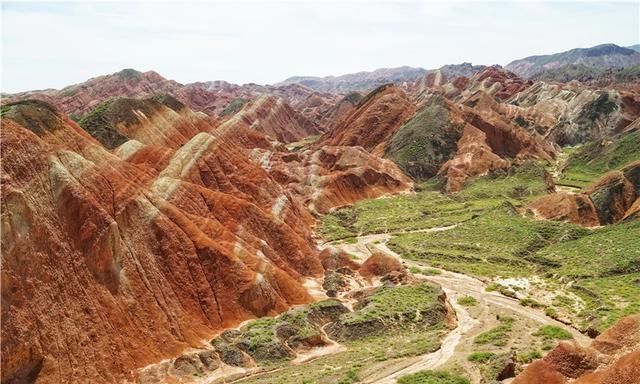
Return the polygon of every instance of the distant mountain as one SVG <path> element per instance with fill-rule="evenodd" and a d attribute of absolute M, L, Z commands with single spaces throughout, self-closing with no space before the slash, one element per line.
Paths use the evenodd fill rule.
<path fill-rule="evenodd" d="M 531 78 L 547 70 L 551 70 L 568 65 L 573 64 L 604 69 L 615 68 L 625 68 L 640 64 L 640 53 L 635 50 L 618 46 L 614 44 L 603 44 L 589 48 L 578 48 L 563 52 L 549 55 L 532 56 L 511 62 L 504 68 L 526 78 Z"/>
<path fill-rule="evenodd" d="M 448 77 L 452 78 L 460 76 L 471 77 L 487 68 L 487 66 L 483 65 L 474 65 L 471 63 L 466 62 L 459 64 L 451 64 L 445 65 L 439 68 L 439 70 Z"/>
<path fill-rule="evenodd" d="M 640 52 L 640 44 L 634 44 L 636 45 L 632 45 L 627 47 L 626 48 L 634 50 L 638 52 Z"/>
<path fill-rule="evenodd" d="M 116 97 L 145 98 L 161 93 L 171 94 L 194 110 L 212 115 L 222 113 L 227 106 L 235 100 L 237 105 L 239 100 L 251 100 L 265 94 L 277 96 L 295 108 L 300 106 L 304 117 L 310 117 L 331 107 L 340 97 L 327 94 L 320 94 L 299 84 L 295 84 L 279 87 L 254 84 L 237 85 L 222 81 L 212 81 L 183 84 L 165 78 L 154 71 L 142 72 L 132 69 L 126 69 L 112 74 L 95 77 L 84 82 L 66 87 L 60 90 L 52 89 L 22 92 L 13 94 L 2 94 L 3 101 L 9 103 L 29 99 L 38 99 L 53 105 L 77 121 L 83 116 L 105 100 Z M 313 96 L 315 102 L 312 106 L 307 106 L 308 99 Z"/>
<path fill-rule="evenodd" d="M 297 76 L 291 77 L 275 85 L 280 86 L 297 83 L 317 91 L 323 92 L 344 93 L 354 91 L 367 91 L 384 84 L 391 83 L 399 84 L 405 82 L 411 82 L 416 80 L 428 71 L 424 69 L 405 66 L 394 68 L 385 68 L 377 69 L 371 72 L 366 71 L 338 76 L 317 77 L 309 76 Z"/>

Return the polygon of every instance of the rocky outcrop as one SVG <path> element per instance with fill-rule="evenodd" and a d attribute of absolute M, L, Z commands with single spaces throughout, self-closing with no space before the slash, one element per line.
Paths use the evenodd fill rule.
<path fill-rule="evenodd" d="M 368 257 L 359 269 L 359 273 L 366 278 L 371 279 L 375 277 L 382 277 L 393 272 L 403 272 L 404 268 L 399 260 L 383 253 L 375 252 L 369 257 Z"/>
<path fill-rule="evenodd" d="M 535 361 L 526 367 L 514 380 L 513 384 L 577 383 L 582 384 L 635 384 L 640 383 L 640 367 L 638 363 L 640 356 L 640 315 L 633 315 L 622 319 L 611 328 L 596 338 L 589 347 L 581 347 L 574 343 L 562 342 L 543 359 Z"/>
<path fill-rule="evenodd" d="M 532 82 L 524 80 L 512 72 L 505 70 L 498 66 L 491 66 L 472 76 L 469 80 L 461 94 L 461 98 L 465 98 L 478 92 L 481 91 L 493 96 L 498 100 L 503 101 L 508 99 L 512 96 L 524 90 L 530 86 Z"/>
<path fill-rule="evenodd" d="M 623 131 L 627 127 L 639 116 L 640 99 L 634 94 L 623 91 L 609 90 L 593 90 L 579 84 L 571 83 L 562 85 L 538 82 L 525 90 L 515 95 L 506 103 L 495 108 L 500 113 L 515 120 L 522 126 L 531 131 L 536 131 L 548 139 L 562 146 L 571 145 L 608 138 Z"/>
<path fill-rule="evenodd" d="M 356 111 L 350 114 L 347 119 L 323 136 L 318 145 L 345 146 L 360 146 L 373 154 L 382 155 L 386 144 L 390 138 L 415 112 L 415 106 L 409 99 L 405 92 L 398 87 L 391 85 L 384 85 L 371 92 L 359 102 Z"/>
<path fill-rule="evenodd" d="M 253 150 L 254 158 L 260 159 L 260 163 L 273 177 L 299 197 L 312 212 L 325 213 L 334 208 L 351 204 L 361 199 L 378 197 L 387 194 L 410 191 L 414 184 L 394 163 L 371 154 L 359 147 L 339 146 L 323 146 L 318 149 L 310 149 L 302 153 L 291 153 L 278 151 L 257 149 Z"/>
<path fill-rule="evenodd" d="M 233 116 L 238 119 L 242 119 L 248 124 L 250 129 L 255 130 L 264 134 L 283 143 L 288 143 L 300 140 L 308 136 L 320 133 L 316 125 L 299 114 L 290 107 L 286 102 L 274 96 L 269 96 L 263 95 L 245 105 L 239 113 Z"/>
<path fill-rule="evenodd" d="M 21 382 L 37 376 L 38 382 L 119 381 L 132 370 L 175 354 L 218 330 L 256 316 L 274 314 L 311 299 L 300 282 L 303 276 L 320 276 L 323 270 L 311 239 L 311 217 L 287 191 L 254 162 L 230 132 L 207 124 L 206 118 L 188 128 L 198 132 L 186 141 L 166 140 L 165 133 L 179 131 L 165 127 L 166 116 L 176 112 L 162 104 L 149 116 L 130 125 L 116 127 L 128 140 L 111 153 L 82 128 L 44 103 L 36 102 L 7 106 L 2 119 L 2 354 L 2 382 Z M 180 113 L 176 122 L 186 118 Z"/>
<path fill-rule="evenodd" d="M 344 121 L 356 108 L 363 96 L 359 93 L 353 92 L 346 95 L 325 112 L 322 115 L 318 121 L 319 127 L 325 132 L 331 131 L 337 126 L 342 125 Z"/>
<path fill-rule="evenodd" d="M 638 219 L 640 192 L 640 162 L 633 162 L 619 171 L 610 172 L 605 175 L 578 194 L 572 194 L 564 192 L 555 193 L 541 198 L 532 203 L 528 209 L 537 216 L 545 219 L 566 221 L 590 227 L 615 223 L 624 220 Z"/>

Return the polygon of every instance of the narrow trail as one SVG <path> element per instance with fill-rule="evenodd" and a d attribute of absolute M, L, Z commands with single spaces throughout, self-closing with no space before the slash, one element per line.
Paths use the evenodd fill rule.
<path fill-rule="evenodd" d="M 447 295 L 449 302 L 455 311 L 457 319 L 457 326 L 443 339 L 440 349 L 435 352 L 409 359 L 403 367 L 395 367 L 393 371 L 382 370 L 371 376 L 363 379 L 363 383 L 393 384 L 399 377 L 427 369 L 436 369 L 449 361 L 457 352 L 461 352 L 473 337 L 489 329 L 488 325 L 495 319 L 495 312 L 485 309 L 489 306 L 494 306 L 532 320 L 541 325 L 554 325 L 567 329 L 578 343 L 585 346 L 589 344 L 591 340 L 580 332 L 547 316 L 540 310 L 521 306 L 518 300 L 504 296 L 496 292 L 485 292 L 485 283 L 475 278 L 462 274 L 439 269 L 440 275 L 424 277 L 424 279 L 439 284 Z M 423 265 L 411 260 L 404 259 L 387 246 L 387 242 L 394 234 L 372 234 L 358 237 L 356 244 L 332 244 L 348 252 L 353 254 L 360 258 L 365 259 L 375 251 L 381 252 L 400 260 L 407 266 L 425 267 Z M 457 303 L 458 297 L 472 295 L 483 309 L 476 318 L 472 317 L 466 308 Z M 456 227 L 454 226 L 433 228 L 428 230 L 420 230 L 420 232 L 433 232 L 446 230 Z M 480 377 L 475 377 L 472 382 L 478 382 Z"/>
<path fill-rule="evenodd" d="M 578 331 L 547 316 L 540 310 L 520 305 L 519 300 L 502 295 L 496 292 L 485 292 L 485 283 L 474 277 L 433 267 L 441 274 L 426 276 L 416 273 L 416 277 L 439 284 L 447 296 L 447 300 L 455 312 L 456 324 L 443 339 L 438 350 L 428 354 L 407 358 L 389 365 L 366 377 L 361 377 L 361 382 L 368 384 L 394 384 L 399 377 L 425 370 L 433 370 L 453 361 L 467 368 L 471 366 L 466 360 L 466 356 L 473 351 L 473 339 L 479 334 L 493 327 L 496 316 L 496 310 L 503 310 L 533 321 L 538 325 L 555 325 L 569 331 L 577 343 L 586 347 L 592 340 Z M 380 252 L 400 260 L 406 266 L 426 267 L 424 264 L 403 258 L 387 246 L 387 241 L 397 234 L 420 232 L 435 232 L 449 230 L 458 225 L 394 233 L 376 234 L 358 236 L 355 244 L 335 242 L 322 244 L 321 247 L 331 247 L 340 249 L 353 255 L 362 261 L 375 252 Z M 328 344 L 300 354 L 291 362 L 296 365 L 300 365 L 328 355 L 345 351 L 346 347 L 331 339 L 325 332 L 326 325 L 320 329 Z M 458 304 L 457 299 L 464 296 L 473 296 L 478 302 L 479 311 L 473 317 L 466 307 Z M 319 281 L 309 279 L 304 286 L 317 299 L 327 298 Z M 242 376 L 235 379 L 231 378 L 230 383 L 240 382 L 261 376 L 267 376 L 286 368 L 281 368 Z M 472 384 L 481 383 L 480 373 L 472 369 L 467 372 Z"/>

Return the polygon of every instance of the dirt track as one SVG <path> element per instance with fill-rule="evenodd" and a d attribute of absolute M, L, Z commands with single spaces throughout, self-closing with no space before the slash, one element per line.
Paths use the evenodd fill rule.
<path fill-rule="evenodd" d="M 435 369 L 453 360 L 464 367 L 469 365 L 465 357 L 473 351 L 472 341 L 475 336 L 489 329 L 494 322 L 496 309 L 504 310 L 513 313 L 522 318 L 527 318 L 539 325 L 554 325 L 567 329 L 578 343 L 585 345 L 590 344 L 590 339 L 576 330 L 565 325 L 547 316 L 540 310 L 521 306 L 518 300 L 493 292 L 486 292 L 484 283 L 477 279 L 466 275 L 439 269 L 441 274 L 433 276 L 423 276 L 424 279 L 438 283 L 446 293 L 449 301 L 456 313 L 457 319 L 457 327 L 450 332 L 443 340 L 441 347 L 438 351 L 424 355 L 408 359 L 402 368 L 395 364 L 388 370 L 381 370 L 371 377 L 364 378 L 363 382 L 370 383 L 390 384 L 395 382 L 398 377 L 427 369 Z M 363 259 L 367 257 L 374 251 L 379 251 L 401 260 L 407 266 L 425 266 L 418 263 L 404 259 L 387 247 L 386 242 L 393 236 L 389 234 L 374 234 L 376 235 L 359 236 L 356 244 L 340 244 L 339 247 Z M 477 300 L 480 311 L 475 317 L 470 314 L 468 309 L 457 303 L 457 297 L 471 295 Z M 480 378 L 477 372 L 469 371 L 469 375 L 473 383 L 479 382 Z M 450 229 L 454 227 L 442 227 L 429 230 L 431 232 Z"/>

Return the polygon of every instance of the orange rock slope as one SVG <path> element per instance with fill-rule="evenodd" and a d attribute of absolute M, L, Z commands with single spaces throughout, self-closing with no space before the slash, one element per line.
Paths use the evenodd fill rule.
<path fill-rule="evenodd" d="M 89 133 L 44 102 L 27 101 L 7 106 L 2 119 L 2 383 L 16 383 L 34 379 L 42 383 L 79 382 L 116 382 L 128 376 L 135 369 L 177 354 L 219 330 L 249 318 L 273 314 L 311 299 L 301 284 L 305 276 L 319 276 L 324 272 L 310 234 L 313 219 L 299 201 L 306 193 L 325 192 L 303 177 L 298 181 L 300 190 L 289 192 L 287 183 L 279 183 L 254 157 L 253 149 L 270 148 L 282 159 L 288 156 L 285 148 L 250 127 L 253 123 L 240 116 L 221 123 L 166 100 L 151 99 L 141 101 L 121 100 L 116 113 Z M 379 188 L 366 169 L 362 170 L 352 162 L 335 161 L 343 166 L 328 167 L 326 178 L 340 180 L 352 173 L 359 184 L 347 200 L 374 196 L 395 190 Z M 109 152 L 100 142 L 117 134 L 127 140 Z M 346 199 L 327 199 L 326 208 L 343 203 Z M 391 164 L 385 164 L 391 173 L 403 174 Z M 408 187 L 403 179 L 389 184 Z"/>
<path fill-rule="evenodd" d="M 590 227 L 615 223 L 621 220 L 637 218 L 640 210 L 640 160 L 629 164 L 619 171 L 613 171 L 606 174 L 579 193 L 574 194 L 565 192 L 559 192 L 542 197 L 529 205 L 528 209 L 538 217 L 546 219 L 567 221 Z"/>
<path fill-rule="evenodd" d="M 563 384 L 567 383 L 584 384 L 640 384 L 640 315 L 634 315 L 621 319 L 618 323 L 595 339 L 589 347 L 585 348 L 569 342 L 562 342 L 543 359 L 535 361 L 526 367 L 514 380 L 512 384 Z"/>

